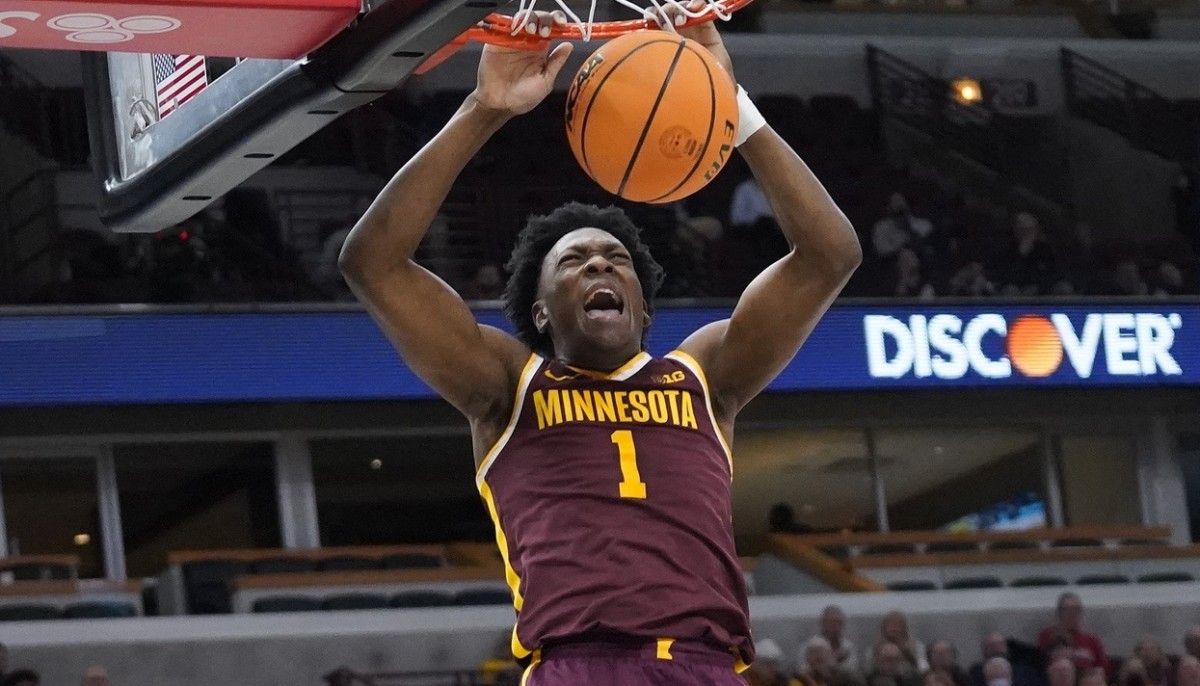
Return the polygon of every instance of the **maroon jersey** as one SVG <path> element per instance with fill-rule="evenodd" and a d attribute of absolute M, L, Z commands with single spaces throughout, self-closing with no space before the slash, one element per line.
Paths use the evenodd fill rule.
<path fill-rule="evenodd" d="M 611 375 L 585 371 L 532 355 L 521 377 L 510 424 L 480 465 L 476 482 L 493 520 L 517 614 L 512 650 L 521 659 L 538 647 L 564 639 L 613 636 L 707 642 L 720 649 L 734 649 L 747 664 L 753 658 L 745 583 L 733 543 L 731 493 L 732 464 L 729 449 L 714 420 L 703 372 L 692 357 L 676 351 L 659 360 L 643 352 Z"/>

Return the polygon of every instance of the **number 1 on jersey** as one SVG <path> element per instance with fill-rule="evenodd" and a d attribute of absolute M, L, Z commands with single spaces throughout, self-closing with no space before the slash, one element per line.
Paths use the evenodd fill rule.
<path fill-rule="evenodd" d="M 619 492 L 621 498 L 646 499 L 646 484 L 641 480 L 636 461 L 636 451 L 631 430 L 616 430 L 611 435 L 611 441 L 618 446 L 622 480 L 619 484 Z"/>

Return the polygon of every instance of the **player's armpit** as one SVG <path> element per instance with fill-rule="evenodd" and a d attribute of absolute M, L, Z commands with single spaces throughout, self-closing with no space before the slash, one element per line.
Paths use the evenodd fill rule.
<path fill-rule="evenodd" d="M 347 275 L 350 286 L 414 373 L 467 417 L 485 421 L 496 416 L 506 416 L 507 406 L 511 404 L 518 377 L 530 354 L 529 349 L 507 333 L 480 324 L 458 294 L 439 278 L 415 263 L 408 262 L 387 271 L 359 277 Z"/>

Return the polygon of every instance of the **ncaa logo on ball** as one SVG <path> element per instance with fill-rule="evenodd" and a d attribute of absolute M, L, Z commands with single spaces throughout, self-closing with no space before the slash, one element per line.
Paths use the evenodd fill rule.
<path fill-rule="evenodd" d="M 586 84 L 595 72 L 597 67 L 605 61 L 602 54 L 594 53 L 577 74 L 567 95 L 566 114 L 567 127 L 569 131 L 574 131 L 576 108 L 582 87 Z"/>
<path fill-rule="evenodd" d="M 670 127 L 660 136 L 659 149 L 664 156 L 670 159 L 677 159 L 684 156 L 689 157 L 695 156 L 700 146 L 692 132 L 685 127 L 676 125 Z"/>

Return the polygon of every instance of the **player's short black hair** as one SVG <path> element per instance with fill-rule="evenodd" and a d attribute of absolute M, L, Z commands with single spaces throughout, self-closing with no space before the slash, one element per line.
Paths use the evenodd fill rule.
<path fill-rule="evenodd" d="M 517 337 L 535 352 L 547 357 L 555 355 L 551 337 L 538 331 L 533 320 L 532 309 L 536 299 L 543 261 L 550 250 L 566 234 L 581 228 L 595 228 L 608 232 L 624 245 L 629 252 L 643 292 L 647 314 L 653 314 L 654 298 L 663 281 L 664 271 L 641 240 L 641 231 L 619 207 L 604 207 L 576 202 L 571 202 L 556 209 L 548 215 L 531 216 L 518 236 L 513 252 L 506 266 L 510 276 L 503 295 L 506 313 L 515 328 Z M 643 331 L 643 347 L 649 329 Z"/>

